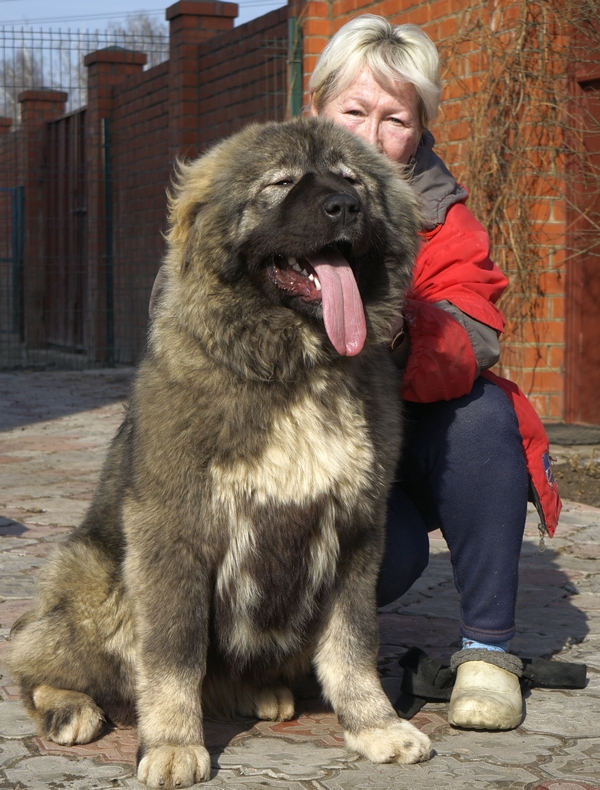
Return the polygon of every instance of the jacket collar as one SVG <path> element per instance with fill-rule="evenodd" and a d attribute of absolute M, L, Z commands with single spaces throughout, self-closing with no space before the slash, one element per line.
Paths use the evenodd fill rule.
<path fill-rule="evenodd" d="M 424 230 L 431 230 L 444 222 L 449 208 L 456 203 L 463 202 L 468 198 L 468 192 L 454 178 L 438 155 L 433 150 L 435 139 L 429 130 L 425 130 L 423 134 L 416 154 L 411 161 L 413 168 L 410 177 L 411 184 L 421 198 L 421 204 L 423 220 L 422 226 Z"/>

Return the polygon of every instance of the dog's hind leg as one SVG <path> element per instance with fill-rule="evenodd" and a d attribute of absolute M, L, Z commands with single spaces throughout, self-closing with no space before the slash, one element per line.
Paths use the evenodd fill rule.
<path fill-rule="evenodd" d="M 294 699 L 290 689 L 282 685 L 264 688 L 257 692 L 254 698 L 255 715 L 261 720 L 274 721 L 286 721 L 292 719 L 294 714 Z"/>
<path fill-rule="evenodd" d="M 229 674 L 209 670 L 203 685 L 202 695 L 203 707 L 206 715 L 231 718 L 239 716 L 270 721 L 286 721 L 293 718 L 295 708 L 293 695 L 290 689 L 281 683 L 274 682 L 265 686 L 258 686 L 254 680 L 234 678 Z"/>
<path fill-rule="evenodd" d="M 389 762 L 414 763 L 429 759 L 432 750 L 429 738 L 408 722 L 399 719 L 381 685 L 376 666 L 379 638 L 376 616 L 375 589 L 376 573 L 369 574 L 369 564 L 364 557 L 354 556 L 356 572 L 352 573 L 352 566 L 346 573 L 331 596 L 321 632 L 318 639 L 314 659 L 315 668 L 325 696 L 331 703 L 344 729 L 347 746 L 377 763 Z"/>
<path fill-rule="evenodd" d="M 267 721 L 287 721 L 293 718 L 295 707 L 293 695 L 289 687 L 279 684 L 258 688 L 244 688 L 239 695 L 236 705 L 237 712 L 243 716 L 253 717 Z"/>
<path fill-rule="evenodd" d="M 60 547 L 45 569 L 39 582 L 37 606 L 17 621 L 12 628 L 6 662 L 10 674 L 20 685 L 24 704 L 38 725 L 42 735 L 63 745 L 88 742 L 99 736 L 106 718 L 123 723 L 132 723 L 134 693 L 133 682 L 135 651 L 132 622 L 124 599 L 122 586 L 115 578 L 112 567 L 100 551 L 80 542 L 73 541 Z"/>
<path fill-rule="evenodd" d="M 96 705 L 93 699 L 86 694 L 78 692 L 55 688 L 47 685 L 40 685 L 32 692 L 31 697 L 30 711 L 37 722 L 42 735 L 59 744 L 64 745 L 82 744 L 90 742 L 97 738 L 103 730 L 105 723 L 105 719 L 102 709 Z"/>

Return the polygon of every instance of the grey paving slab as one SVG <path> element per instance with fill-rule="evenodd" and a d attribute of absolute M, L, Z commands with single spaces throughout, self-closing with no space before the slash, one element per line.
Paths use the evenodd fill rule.
<path fill-rule="evenodd" d="M 587 738 L 600 736 L 600 701 L 597 694 L 590 694 L 587 688 L 576 693 L 555 689 L 533 689 L 530 695 L 526 700 L 526 716 L 522 728 L 529 733 L 543 733 L 561 736 L 568 738 Z"/>
<path fill-rule="evenodd" d="M 0 768 L 6 768 L 18 763 L 22 758 L 30 756 L 28 749 L 23 740 L 6 740 L 3 735 L 0 744 Z"/>
<path fill-rule="evenodd" d="M 290 744 L 279 738 L 249 738 L 243 740 L 240 745 L 227 748 L 218 758 L 216 767 L 232 770 L 240 776 L 261 776 L 274 779 L 298 781 L 311 781 L 324 779 L 334 771 L 344 770 L 361 758 L 357 755 L 349 752 L 344 748 L 324 747 L 310 741 Z"/>
<path fill-rule="evenodd" d="M 511 646 L 518 654 L 587 663 L 590 681 L 583 691 L 533 689 L 526 697 L 526 717 L 521 727 L 507 734 L 455 730 L 448 725 L 446 703 L 428 704 L 412 721 L 432 738 L 435 754 L 430 762 L 415 766 L 374 765 L 345 749 L 338 720 L 317 699 L 302 701 L 296 718 L 288 723 L 206 722 L 206 735 L 213 766 L 207 788 L 313 790 L 492 790 L 600 790 L 600 510 L 567 501 L 556 538 L 540 553 L 536 513 L 530 508 L 523 547 L 517 617 L 518 632 Z M 54 545 L 79 523 L 92 496 L 106 448 L 122 417 L 130 370 L 54 373 L 0 374 L 0 661 L 10 625 L 31 605 L 36 575 Z M 111 730 L 93 744 L 63 748 L 38 736 L 18 697 L 18 690 L 6 673 L 0 670 L 0 787 L 7 790 L 88 790 L 92 788 L 142 788 L 134 773 L 136 734 L 134 729 Z M 397 659 L 410 645 L 418 645 L 434 658 L 447 662 L 459 644 L 459 598 L 455 590 L 447 547 L 440 533 L 432 533 L 430 565 L 410 592 L 380 612 L 381 646 L 379 668 L 386 693 L 394 700 L 403 676 Z M 577 449 L 561 446 L 564 457 L 571 457 Z"/>
<path fill-rule="evenodd" d="M 0 707 L 0 737 L 4 739 L 9 739 L 22 738 L 35 735 L 37 731 L 33 722 L 19 700 L 4 700 Z"/>
<path fill-rule="evenodd" d="M 557 779 L 573 778 L 592 783 L 598 779 L 598 764 L 600 760 L 600 741 L 594 738 L 590 739 L 583 738 L 573 745 L 565 747 L 560 754 L 556 754 L 550 762 L 542 766 L 542 770 L 550 777 Z"/>
<path fill-rule="evenodd" d="M 33 596 L 35 587 L 35 580 L 33 576 L 28 577 L 24 575 L 16 579 L 3 580 L 0 584 L 0 597 L 7 599 L 20 599 Z"/>
<path fill-rule="evenodd" d="M 82 760 L 71 757 L 43 755 L 21 759 L 14 767 L 5 769 L 4 773 L 8 788 L 17 787 L 27 788 L 27 790 L 48 790 L 48 788 L 61 788 L 61 790 L 98 790 L 119 787 L 118 780 L 131 774 L 131 770 L 115 764 L 98 765 L 87 759 Z M 143 788 L 143 785 L 136 781 L 131 787 Z"/>

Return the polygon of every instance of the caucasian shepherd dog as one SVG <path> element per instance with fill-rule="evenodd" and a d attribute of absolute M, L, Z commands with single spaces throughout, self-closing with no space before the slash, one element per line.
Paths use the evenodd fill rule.
<path fill-rule="evenodd" d="M 43 735 L 60 744 L 85 743 L 100 736 L 105 720 L 136 720 L 139 734 L 138 778 L 152 787 L 183 787 L 210 778 L 210 757 L 203 744 L 202 710 L 277 720 L 291 719 L 295 704 L 289 687 L 311 664 L 344 729 L 347 745 L 376 762 L 414 763 L 430 757 L 430 739 L 397 716 L 381 687 L 377 671 L 376 584 L 384 547 L 387 495 L 399 453 L 400 423 L 397 376 L 385 345 L 409 280 L 417 242 L 418 212 L 413 194 L 392 163 L 345 130 L 319 119 L 250 126 L 181 170 L 171 198 L 167 253 L 146 352 L 135 377 L 128 413 L 111 446 L 95 499 L 81 527 L 61 546 L 40 579 L 37 603 L 14 627 L 8 664 Z"/>

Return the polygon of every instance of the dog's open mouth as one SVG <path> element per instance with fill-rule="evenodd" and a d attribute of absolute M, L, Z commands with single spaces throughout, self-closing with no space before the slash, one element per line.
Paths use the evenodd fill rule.
<path fill-rule="evenodd" d="M 337 249 L 325 248 L 318 252 L 300 259 L 277 256 L 272 264 L 266 268 L 272 281 L 278 288 L 307 302 L 322 300 L 323 319 L 327 335 L 340 355 L 353 356 L 361 352 L 365 342 L 367 332 L 363 304 L 352 269 L 346 259 Z"/>
<path fill-rule="evenodd" d="M 276 256 L 275 261 L 268 269 L 269 274 L 277 287 L 306 301 L 322 300 L 322 287 L 319 279 L 313 267 L 306 258 L 288 257 L 286 261 L 280 256 Z"/>

